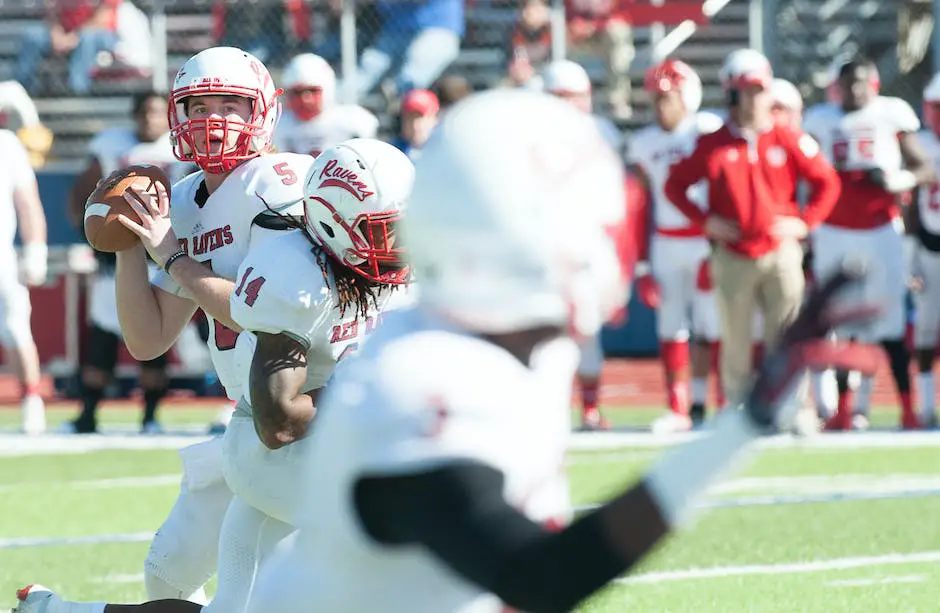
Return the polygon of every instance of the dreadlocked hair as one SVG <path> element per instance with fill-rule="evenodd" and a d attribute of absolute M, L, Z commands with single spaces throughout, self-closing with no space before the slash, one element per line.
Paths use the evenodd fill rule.
<path fill-rule="evenodd" d="M 311 251 L 315 257 L 327 288 L 335 291 L 337 298 L 337 307 L 342 318 L 351 306 L 355 306 L 356 317 L 367 318 L 370 308 L 378 308 L 378 300 L 384 291 L 394 291 L 398 286 L 371 281 L 360 275 L 331 256 L 310 233 L 302 217 L 283 213 L 270 207 L 261 195 L 256 193 L 268 211 L 279 218 L 287 229 L 296 229 L 301 231 L 312 247 Z"/>

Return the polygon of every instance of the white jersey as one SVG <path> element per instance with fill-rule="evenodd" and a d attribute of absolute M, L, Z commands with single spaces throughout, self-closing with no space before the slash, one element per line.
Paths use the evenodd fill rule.
<path fill-rule="evenodd" d="M 936 182 L 919 188 L 918 207 L 918 212 L 922 229 L 929 234 L 940 236 L 940 183 Z M 931 131 L 925 130 L 918 133 L 918 139 L 935 170 L 940 177 L 940 139 Z"/>
<path fill-rule="evenodd" d="M 616 151 L 621 158 L 624 156 L 625 140 L 623 134 L 617 126 L 606 117 L 599 115 L 592 115 L 599 131 L 607 144 Z"/>
<path fill-rule="evenodd" d="M 378 292 L 376 304 L 372 304 L 364 316 L 355 304 L 350 305 L 341 314 L 335 281 L 326 254 L 313 246 L 300 230 L 282 234 L 251 249 L 240 266 L 235 290 L 231 297 L 231 311 L 233 320 L 246 331 L 274 334 L 285 333 L 307 347 L 307 379 L 301 391 L 305 392 L 324 387 L 337 362 L 354 352 L 369 333 L 375 329 L 385 308 L 395 294 L 407 291 L 403 286 L 394 290 L 387 286 Z M 326 279 L 322 270 L 328 271 Z"/>
<path fill-rule="evenodd" d="M 202 171 L 190 174 L 172 187 L 171 222 L 182 249 L 192 258 L 206 264 L 221 277 L 235 281 L 239 267 L 251 248 L 260 241 L 279 234 L 262 226 L 276 216 L 271 211 L 298 216 L 303 215 L 303 179 L 313 162 L 311 156 L 283 153 L 254 158 L 237 167 L 213 194 L 206 196 Z M 208 343 L 213 365 L 231 400 L 239 400 L 243 386 L 235 363 L 234 352 L 238 335 L 208 315 L 210 332 Z M 153 283 L 165 291 L 190 298 L 162 269 L 154 276 Z"/>
<path fill-rule="evenodd" d="M 458 331 L 418 308 L 388 313 L 382 325 L 357 354 L 336 367 L 335 379 L 320 398 L 320 411 L 308 446 L 305 498 L 294 524 L 301 528 L 294 555 L 303 557 L 305 607 L 313 611 L 407 613 L 495 613 L 506 610 L 498 599 L 459 577 L 428 552 L 416 547 L 383 547 L 363 532 L 350 492 L 362 475 L 405 474 L 468 460 L 494 467 L 505 475 L 505 496 L 508 502 L 536 522 L 559 528 L 570 520 L 570 506 L 564 460 L 570 434 L 570 387 L 578 360 L 578 346 L 568 338 L 549 343 L 533 355 L 531 368 L 523 365 L 506 351 L 469 333 Z"/>
<path fill-rule="evenodd" d="M 3 162 L 0 166 L 0 249 L 3 253 L 0 259 L 4 266 L 8 266 L 10 262 L 16 262 L 12 255 L 14 249 L 13 245 L 17 226 L 17 218 L 14 203 L 14 194 L 15 190 L 28 187 L 37 180 L 29 161 L 28 153 L 14 132 L 0 128 L 0 149 L 3 153 Z"/>
<path fill-rule="evenodd" d="M 664 188 L 671 166 L 678 161 L 690 155 L 696 146 L 699 136 L 715 132 L 722 127 L 723 121 L 719 116 L 706 112 L 698 112 L 683 119 L 674 130 L 667 132 L 655 123 L 636 132 L 631 136 L 628 154 L 628 163 L 640 167 L 648 179 L 652 198 L 654 223 L 657 230 L 673 230 L 684 229 L 689 226 L 689 219 L 675 207 L 665 195 Z M 707 202 L 707 186 L 703 181 L 690 188 L 689 196 L 692 200 L 704 208 Z"/>
<path fill-rule="evenodd" d="M 316 156 L 326 149 L 351 138 L 375 138 L 379 127 L 379 121 L 376 116 L 366 109 L 357 105 L 335 105 L 327 108 L 316 117 L 308 121 L 301 121 L 289 111 L 285 111 L 277 126 L 273 141 L 278 151 L 304 153 Z"/>
<path fill-rule="evenodd" d="M 116 170 L 135 164 L 151 164 L 159 166 L 172 178 L 179 175 L 179 168 L 184 167 L 174 156 L 168 132 L 153 142 L 141 142 L 133 128 L 109 128 L 97 134 L 89 144 L 89 154 L 101 164 L 102 176 L 106 177 Z"/>
<path fill-rule="evenodd" d="M 920 129 L 920 122 L 916 114 L 909 104 L 899 98 L 877 96 L 861 109 L 849 112 L 844 111 L 839 104 L 827 103 L 815 105 L 806 112 L 803 121 L 803 130 L 817 139 L 825 155 L 839 171 L 869 170 L 877 168 L 887 171 L 901 170 L 903 163 L 898 138 L 898 133 L 915 132 Z"/>

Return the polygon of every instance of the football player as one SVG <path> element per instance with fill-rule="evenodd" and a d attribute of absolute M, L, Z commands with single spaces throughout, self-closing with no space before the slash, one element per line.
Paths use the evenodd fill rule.
<path fill-rule="evenodd" d="M 911 210 L 912 223 L 908 240 L 913 240 L 913 274 L 916 278 L 920 289 L 915 294 L 917 312 L 914 335 L 914 344 L 919 373 L 917 379 L 917 393 L 921 409 L 921 423 L 926 427 L 936 427 L 936 388 L 933 370 L 936 349 L 940 338 L 940 184 L 936 182 L 921 187 L 917 195 L 916 205 Z M 936 171 L 940 171 L 940 73 L 936 73 L 925 89 L 923 96 L 923 117 L 927 129 L 920 132 L 918 137 L 925 152 Z"/>
<path fill-rule="evenodd" d="M 591 335 L 627 296 L 629 280 L 619 254 L 624 252 L 622 164 L 585 116 L 536 93 L 506 90 L 478 94 L 447 115 L 418 162 L 414 193 L 402 227 L 421 290 L 414 309 L 391 313 L 354 359 L 340 366 L 320 401 L 322 410 L 308 444 L 299 533 L 263 567 L 246 613 L 311 611 L 409 613 L 492 613 L 514 610 L 536 613 L 566 611 L 635 564 L 669 531 L 685 523 L 704 489 L 739 460 L 741 450 L 783 416 L 774 399 L 805 366 L 797 357 L 803 340 L 825 332 L 825 296 L 816 296 L 769 361 L 741 411 L 723 411 L 709 435 L 671 452 L 640 481 L 609 502 L 572 523 L 563 461 L 568 447 L 569 385 L 579 355 L 573 337 Z M 449 195 L 454 206 L 440 207 L 441 194 Z M 479 381 L 498 383 L 499 394 Z"/>
<path fill-rule="evenodd" d="M 840 175 L 842 186 L 840 198 L 829 217 L 812 235 L 814 275 L 819 278 L 829 275 L 847 256 L 855 254 L 872 259 L 872 270 L 856 295 L 845 299 L 877 301 L 884 309 L 882 315 L 863 328 L 838 330 L 843 337 L 852 336 L 862 343 L 880 344 L 888 356 L 901 407 L 900 426 L 905 429 L 917 429 L 919 424 L 910 390 L 910 354 L 905 342 L 905 296 L 907 289 L 907 274 L 902 245 L 903 224 L 899 209 L 899 196 L 920 186 L 929 185 L 936 178 L 916 134 L 921 125 L 912 108 L 901 99 L 878 95 L 880 83 L 876 65 L 868 59 L 856 58 L 843 62 L 838 69 L 839 102 L 818 105 L 809 110 L 804 119 L 804 129 L 816 138 Z M 856 394 L 854 423 L 848 375 L 842 372 L 839 377 L 839 401 L 836 415 L 827 423 L 827 428 L 835 430 L 867 427 L 872 381 L 870 374 L 863 377 Z"/>
<path fill-rule="evenodd" d="M 0 148 L 4 153 L 3 163 L 0 169 L 0 205 L 4 211 L 0 242 L 0 344 L 4 349 L 7 360 L 21 387 L 21 427 L 25 434 L 39 434 L 45 431 L 46 424 L 44 403 L 40 394 L 41 371 L 39 357 L 31 330 L 31 306 L 28 286 L 37 286 L 45 282 L 47 274 L 47 240 L 46 219 L 40 198 L 35 174 L 30 164 L 27 151 L 12 131 L 0 129 Z M 18 262 L 14 241 L 18 229 L 22 245 L 22 260 Z"/>
<path fill-rule="evenodd" d="M 308 153 L 316 157 L 325 149 L 350 138 L 364 137 L 375 138 L 380 122 L 369 110 L 357 105 L 340 104 L 336 102 L 336 76 L 330 64 L 321 57 L 311 53 L 304 53 L 296 56 L 285 66 L 282 77 L 282 86 L 285 91 L 286 109 L 275 130 L 274 143 L 278 151 Z"/>
<path fill-rule="evenodd" d="M 545 67 L 541 75 L 541 86 L 544 91 L 554 96 L 561 98 L 578 110 L 588 115 L 598 128 L 606 143 L 622 155 L 624 144 L 623 136 L 613 123 L 604 116 L 593 114 L 592 85 L 588 74 L 580 64 L 569 60 L 558 60 L 550 63 Z M 596 336 L 585 337 L 581 342 L 581 359 L 577 372 L 581 399 L 582 419 L 581 428 L 585 430 L 608 429 L 610 425 L 608 420 L 603 417 L 599 409 L 600 401 L 600 385 L 604 359 L 604 355 L 599 332 Z"/>
<path fill-rule="evenodd" d="M 657 328 L 665 377 L 669 411 L 653 423 L 653 432 L 685 431 L 704 420 L 708 393 L 708 376 L 710 369 L 716 373 L 719 406 L 724 405 L 717 374 L 720 337 L 715 299 L 711 289 L 708 268 L 709 243 L 699 228 L 691 227 L 686 217 L 673 207 L 662 191 L 671 165 L 691 153 L 700 134 L 712 133 L 723 125 L 722 119 L 715 114 L 699 111 L 702 98 L 701 80 L 693 69 L 682 61 L 668 60 L 650 68 L 645 75 L 644 88 L 653 98 L 655 123 L 634 133 L 628 151 L 628 161 L 646 186 L 653 203 L 653 235 L 651 239 L 649 262 L 640 262 L 637 267 L 637 286 L 639 298 L 646 306 L 657 310 Z M 706 194 L 696 185 L 696 198 L 703 202 Z M 690 358 L 692 367 L 691 399 L 688 376 Z M 695 331 L 691 351 L 689 345 L 690 329 Z"/>
<path fill-rule="evenodd" d="M 265 66 L 255 57 L 237 48 L 213 47 L 192 56 L 177 72 L 169 98 L 169 125 L 174 154 L 179 160 L 197 164 L 200 169 L 172 186 L 172 207 L 162 186 L 156 199 L 140 192 L 125 195 L 141 219 L 140 224 L 122 217 L 122 222 L 141 237 L 141 245 L 117 254 L 116 291 L 121 330 L 130 353 L 137 359 L 151 359 L 167 351 L 198 308 L 205 310 L 209 324 L 209 350 L 214 367 L 229 398 L 235 401 L 242 397 L 244 381 L 237 370 L 235 354 L 240 327 L 231 319 L 230 300 L 237 271 L 249 248 L 289 228 L 280 215 L 302 215 L 303 180 L 314 159 L 307 155 L 269 152 L 279 112 L 278 92 Z M 220 526 L 232 496 L 222 473 L 221 439 L 217 438 L 181 450 L 184 475 L 180 494 L 169 515 L 156 534 L 145 564 L 145 582 L 149 598 L 179 598 L 206 602 L 202 586 L 216 570 Z M 150 280 L 146 257 L 147 252 L 161 269 Z"/>

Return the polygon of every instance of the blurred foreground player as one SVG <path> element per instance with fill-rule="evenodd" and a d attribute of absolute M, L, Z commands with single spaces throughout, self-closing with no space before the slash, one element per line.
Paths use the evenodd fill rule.
<path fill-rule="evenodd" d="M 838 70 L 839 102 L 818 105 L 806 113 L 804 129 L 816 137 L 824 152 L 839 173 L 842 189 L 838 202 L 826 220 L 813 234 L 814 272 L 817 277 L 827 276 L 849 255 L 856 254 L 871 258 L 872 270 L 851 301 L 870 301 L 884 308 L 882 314 L 868 325 L 836 331 L 843 338 L 853 338 L 861 343 L 880 344 L 888 357 L 901 407 L 900 426 L 905 429 L 917 429 L 919 424 L 910 390 L 910 354 L 905 342 L 905 299 L 908 277 L 902 247 L 903 223 L 900 216 L 899 196 L 922 185 L 928 185 L 935 180 L 935 174 L 916 135 L 921 125 L 912 108 L 902 99 L 878 95 L 880 82 L 876 66 L 870 59 L 856 58 L 842 64 Z M 839 399 L 837 415 L 827 423 L 827 429 L 838 430 L 866 427 L 874 373 L 866 373 L 856 393 L 854 421 L 848 375 L 842 372 L 839 378 Z"/>
<path fill-rule="evenodd" d="M 133 164 L 147 163 L 159 166 L 170 175 L 178 163 L 173 155 L 167 124 L 167 101 L 165 95 L 155 92 L 148 92 L 133 97 L 132 111 L 135 124 L 133 128 L 113 127 L 100 132 L 89 144 L 89 162 L 73 185 L 69 197 L 69 215 L 74 225 L 81 230 L 86 199 L 94 190 L 98 182 L 114 172 Z M 62 425 L 64 432 L 82 434 L 97 432 L 97 409 L 114 375 L 123 336 L 118 316 L 115 283 L 116 254 L 94 251 L 98 266 L 89 286 L 89 324 L 86 349 L 81 357 L 79 386 L 82 408 L 78 418 Z M 161 428 L 156 418 L 157 409 L 168 388 L 167 353 L 153 359 L 140 361 L 139 381 L 144 401 L 144 410 L 141 422 L 141 433 L 158 434 Z"/>
<path fill-rule="evenodd" d="M 0 149 L 3 153 L 3 162 L 0 168 L 0 198 L 3 210 L 3 221 L 0 225 L 0 343 L 3 347 L 5 356 L 21 387 L 21 429 L 28 434 L 41 434 L 46 428 L 44 403 L 39 393 L 41 373 L 38 353 L 31 331 L 31 304 L 27 286 L 41 285 L 47 278 L 47 242 L 46 221 L 35 175 L 29 161 L 27 152 L 14 133 L 7 130 L 0 130 Z M 18 262 L 13 241 L 18 228 L 23 248 L 22 261 Z"/>
<path fill-rule="evenodd" d="M 537 94 L 518 92 L 483 93 L 452 109 L 417 165 L 417 180 L 404 230 L 422 286 L 417 308 L 390 315 L 357 356 L 338 368 L 310 442 L 304 491 L 307 501 L 296 540 L 264 566 L 246 613 L 307 611 L 408 613 L 499 612 L 508 608 L 534 613 L 567 611 L 639 561 L 664 535 L 685 523 L 700 494 L 729 468 L 740 468 L 740 451 L 783 418 L 775 399 L 805 366 L 807 340 L 825 333 L 825 297 L 816 297 L 781 342 L 741 410 L 720 415 L 711 434 L 670 453 L 639 482 L 607 504 L 570 524 L 571 512 L 563 466 L 569 438 L 567 385 L 578 358 L 574 338 L 593 333 L 623 300 L 629 280 L 621 260 L 628 231 L 623 226 L 620 162 L 585 118 Z M 500 395 L 479 387 L 479 380 L 499 381 Z M 440 207 L 440 194 L 450 194 L 459 206 Z M 26 599 L 54 600 L 47 591 Z M 497 136 L 504 145 L 494 152 L 491 144 Z"/>

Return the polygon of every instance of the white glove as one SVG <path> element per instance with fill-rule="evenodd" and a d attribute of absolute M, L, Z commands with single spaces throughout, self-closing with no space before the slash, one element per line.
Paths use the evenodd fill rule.
<path fill-rule="evenodd" d="M 886 190 L 892 193 L 900 193 L 912 190 L 917 186 L 917 179 L 912 171 L 904 169 L 905 170 L 884 171 L 880 169 L 876 169 L 870 172 L 870 176 L 874 182 L 880 185 Z"/>
<path fill-rule="evenodd" d="M 48 260 L 48 249 L 46 243 L 36 242 L 24 244 L 21 266 L 23 277 L 27 285 L 34 286 L 42 284 L 46 281 Z"/>

